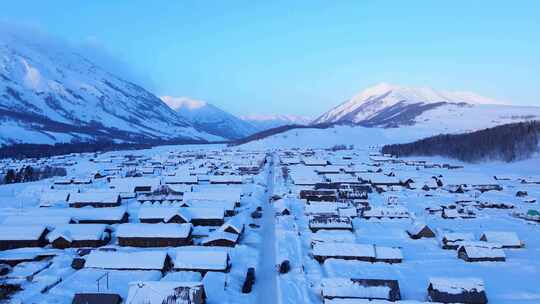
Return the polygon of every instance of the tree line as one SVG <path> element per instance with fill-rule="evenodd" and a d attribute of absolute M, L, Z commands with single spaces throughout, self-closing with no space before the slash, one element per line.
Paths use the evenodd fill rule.
<path fill-rule="evenodd" d="M 382 148 L 383 153 L 399 157 L 414 156 L 442 156 L 456 159 L 467 162 L 474 162 L 490 160 L 500 160 L 508 162 L 529 158 L 539 150 L 540 120 L 508 124 L 464 134 L 444 134 L 426 138 L 411 143 L 387 145 Z"/>
<path fill-rule="evenodd" d="M 66 176 L 67 173 L 65 168 L 48 166 L 40 167 L 25 166 L 18 170 L 14 169 L 9 169 L 5 174 L 1 182 L 8 184 L 28 182 L 36 181 L 56 176 Z"/>

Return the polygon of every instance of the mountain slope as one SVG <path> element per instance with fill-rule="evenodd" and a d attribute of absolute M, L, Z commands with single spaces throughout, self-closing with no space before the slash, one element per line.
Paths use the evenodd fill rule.
<path fill-rule="evenodd" d="M 491 99 L 467 92 L 450 92 L 438 91 L 428 88 L 410 88 L 390 85 L 383 83 L 365 90 L 348 101 L 334 108 L 317 118 L 313 123 L 352 123 L 370 127 L 394 127 L 408 125 L 420 125 L 455 132 L 481 128 L 485 128 L 504 123 L 508 123 L 540 117 L 540 107 L 530 107 L 503 105 Z M 463 123 L 464 118 L 467 123 Z"/>
<path fill-rule="evenodd" d="M 247 115 L 245 116 L 241 116 L 240 118 L 256 127 L 258 131 L 262 131 L 278 127 L 289 125 L 309 125 L 312 119 L 303 116 L 289 115 Z"/>
<path fill-rule="evenodd" d="M 120 141 L 171 140 L 176 139 L 213 140 L 220 138 L 196 130 L 190 123 L 183 119 L 155 96 L 137 85 L 123 80 L 109 73 L 83 57 L 59 45 L 46 45 L 20 38 L 16 34 L 0 31 L 0 143 L 48 143 L 78 141 L 91 141 L 102 138 Z"/>
<path fill-rule="evenodd" d="M 180 97 L 162 96 L 162 100 L 178 113 L 182 117 L 194 125 L 197 129 L 202 130 L 208 133 L 223 137 L 229 139 L 236 139 L 251 135 L 257 131 L 255 127 L 249 123 L 238 118 L 230 113 L 226 112 L 215 106 L 206 102 L 192 99 L 185 97 Z"/>

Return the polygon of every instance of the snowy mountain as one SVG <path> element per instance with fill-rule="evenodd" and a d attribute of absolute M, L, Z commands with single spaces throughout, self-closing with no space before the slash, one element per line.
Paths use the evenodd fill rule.
<path fill-rule="evenodd" d="M 312 119 L 307 117 L 302 116 L 290 115 L 247 115 L 245 116 L 241 116 L 240 118 L 249 123 L 253 125 L 260 131 L 278 127 L 286 125 L 308 125 Z"/>
<path fill-rule="evenodd" d="M 447 132 L 467 131 L 471 129 L 485 128 L 500 124 L 532 119 L 538 119 L 540 115 L 540 107 L 531 107 L 504 105 L 494 100 L 467 92 L 452 92 L 438 91 L 428 88 L 409 88 L 382 83 L 363 91 L 346 102 L 332 109 L 315 120 L 314 123 L 352 123 L 372 127 L 392 127 L 408 125 L 417 125 L 432 126 L 437 129 L 442 129 Z"/>
<path fill-rule="evenodd" d="M 19 143 L 49 143 L 79 141 L 89 141 L 103 138 L 120 141 L 169 140 L 218 140 L 222 138 L 199 131 L 154 95 L 134 84 L 119 78 L 72 51 L 58 44 L 44 45 L 40 42 L 22 38 L 12 33 L 0 31 L 0 144 Z"/>
<path fill-rule="evenodd" d="M 162 100 L 178 113 L 182 117 L 194 125 L 197 129 L 202 130 L 208 133 L 223 137 L 227 139 L 238 139 L 253 134 L 259 130 L 249 123 L 207 102 L 193 99 L 186 97 L 180 97 L 162 96 Z"/>

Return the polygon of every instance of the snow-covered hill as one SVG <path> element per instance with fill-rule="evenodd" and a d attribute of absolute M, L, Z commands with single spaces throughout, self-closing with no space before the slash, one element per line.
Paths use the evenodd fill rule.
<path fill-rule="evenodd" d="M 287 125 L 308 125 L 312 119 L 307 117 L 294 115 L 247 115 L 245 116 L 241 116 L 241 119 L 248 122 L 256 127 L 260 131 Z"/>
<path fill-rule="evenodd" d="M 167 139 L 217 140 L 222 138 L 198 130 L 172 110 L 157 97 L 139 86 L 119 78 L 65 47 L 53 44 L 43 45 L 38 41 L 30 41 L 8 31 L 0 31 L 0 144 L 19 143 L 49 143 L 94 140 L 100 138 L 124 141 L 133 141 Z"/>
<path fill-rule="evenodd" d="M 365 126 L 376 127 L 392 127 L 408 125 L 421 125 L 452 133 L 490 127 L 501 124 L 540 118 L 540 107 L 532 107 L 505 105 L 491 99 L 467 92 L 450 92 L 438 91 L 428 88 L 409 88 L 382 83 L 363 91 L 346 102 L 332 109 L 315 120 L 314 123 L 353 123 Z"/>
<path fill-rule="evenodd" d="M 227 139 L 236 139 L 248 136 L 258 131 L 258 129 L 249 123 L 207 102 L 193 99 L 186 97 L 179 97 L 163 96 L 161 99 L 185 119 L 195 126 L 197 129 L 202 130 L 208 133 L 223 137 Z"/>

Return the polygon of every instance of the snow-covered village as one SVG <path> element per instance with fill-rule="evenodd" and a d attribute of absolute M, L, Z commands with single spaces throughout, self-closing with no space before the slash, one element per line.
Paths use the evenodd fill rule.
<path fill-rule="evenodd" d="M 446 304 L 540 304 L 540 33 L 540 2 L 536 1 L 336 1 L 313 0 L 283 1 L 140 1 L 17 0 L 0 4 L 0 304 Z"/>
<path fill-rule="evenodd" d="M 491 168 L 431 159 L 390 157 L 367 148 L 302 149 L 286 148 L 262 151 L 214 146 L 167 146 L 147 150 L 120 152 L 73 154 L 49 158 L 43 162 L 53 166 L 66 166 L 67 176 L 35 182 L 0 186 L 2 205 L 0 209 L 0 257 L 3 292 L 14 303 L 254 303 L 306 303 L 347 304 L 395 301 L 402 303 L 423 303 L 428 300 L 444 303 L 463 303 L 512 302 L 533 297 L 538 291 L 540 210 L 536 201 L 540 194 L 540 177 L 508 172 L 504 165 Z M 3 162 L 2 167 L 14 166 L 12 162 Z"/>

